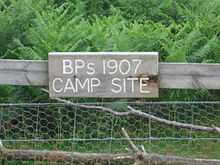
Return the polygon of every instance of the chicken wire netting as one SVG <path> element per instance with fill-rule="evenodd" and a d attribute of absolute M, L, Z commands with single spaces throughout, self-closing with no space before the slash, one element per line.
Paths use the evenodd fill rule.
<path fill-rule="evenodd" d="M 74 103 L 74 105 L 61 103 L 19 104 L 0 104 L 0 138 L 4 148 L 20 150 L 55 151 L 64 151 L 82 153 L 104 153 L 108 154 L 127 153 L 131 152 L 129 147 L 127 138 L 122 133 L 121 129 L 125 128 L 131 139 L 138 147 L 143 146 L 148 153 L 154 153 L 166 155 L 172 155 L 190 158 L 220 159 L 220 133 L 214 129 L 209 131 L 187 127 L 180 124 L 186 124 L 210 128 L 220 127 L 220 102 L 131 102 L 102 102 L 98 103 Z M 8 164 L 54 164 L 55 162 L 51 160 L 43 161 L 38 161 L 34 159 L 27 161 L 15 160 L 0 156 L 2 162 Z M 145 113 L 145 118 L 143 115 L 127 114 L 123 112 L 128 112 L 128 105 L 136 110 Z M 118 115 L 111 111 L 124 113 L 124 115 Z M 74 164 L 83 164 L 83 162 L 78 162 L 74 161 Z M 129 160 L 122 163 L 129 164 Z M 103 107 L 108 109 L 103 111 Z M 109 160 L 108 164 L 112 164 Z M 165 123 L 170 120 L 170 123 Z"/>

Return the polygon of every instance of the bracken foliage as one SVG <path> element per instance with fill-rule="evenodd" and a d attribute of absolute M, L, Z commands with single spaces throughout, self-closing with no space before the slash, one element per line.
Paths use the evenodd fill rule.
<path fill-rule="evenodd" d="M 41 0 L 37 2 L 33 0 L 26 0 L 22 1 L 14 0 L 1 0 L 1 7 L 0 19 L 1 23 L 0 32 L 1 36 L 0 40 L 1 52 L 1 57 L 8 58 L 35 59 L 46 59 L 49 51 L 160 51 L 162 61 L 183 62 L 220 62 L 219 52 L 220 53 L 219 43 L 220 27 L 220 2 L 216 0 L 211 1 L 197 0 L 190 1 L 186 0 L 121 0 L 114 1 L 108 0 L 101 1 L 93 0 L 79 1 L 81 0 L 46 0 L 48 1 Z"/>
<path fill-rule="evenodd" d="M 47 59 L 48 52 L 55 51 L 160 51 L 160 61 L 173 62 L 184 62 L 215 63 L 220 62 L 220 0 L 214 0 L 209 1 L 203 0 L 104 0 L 100 1 L 96 0 L 41 0 L 37 1 L 33 0 L 0 0 L 0 20 L 1 24 L 0 29 L 0 58 L 31 59 Z M 172 92 L 172 98 L 168 91 L 163 91 L 162 95 L 169 96 L 171 100 L 181 97 L 185 98 L 185 92 L 190 95 L 188 91 L 179 92 L 179 91 Z M 200 98 L 212 99 L 214 96 L 210 98 L 206 91 L 199 91 L 196 97 L 194 95 L 186 97 L 191 99 Z M 11 92 L 11 88 L 4 88 L 6 95 Z"/>

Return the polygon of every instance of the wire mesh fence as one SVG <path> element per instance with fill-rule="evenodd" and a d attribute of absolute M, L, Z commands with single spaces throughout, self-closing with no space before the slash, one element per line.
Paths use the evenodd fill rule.
<path fill-rule="evenodd" d="M 99 103 L 75 103 L 73 105 L 62 103 L 19 104 L 0 104 L 0 138 L 4 147 L 10 150 L 21 150 L 25 151 L 29 150 L 38 151 L 64 151 L 68 153 L 89 153 L 114 154 L 131 153 L 127 139 L 122 133 L 121 128 L 125 128 L 131 139 L 138 147 L 143 146 L 147 153 L 153 153 L 191 158 L 214 159 L 220 159 L 220 134 L 218 128 L 220 125 L 220 102 L 128 102 L 101 102 Z M 38 162 L 37 153 L 33 151 L 31 160 L 29 155 L 28 159 L 17 160 L 11 155 L 4 157 L 4 153 L 1 157 L 2 162 L 7 162 L 7 164 L 54 164 L 54 160 L 46 159 L 46 161 Z M 82 160 L 71 158 L 70 161 L 59 163 L 85 164 Z M 129 113 L 129 107 L 141 113 Z M 131 164 L 132 160 L 128 159 L 122 164 Z M 107 164 L 116 164 L 112 161 L 107 161 Z"/>

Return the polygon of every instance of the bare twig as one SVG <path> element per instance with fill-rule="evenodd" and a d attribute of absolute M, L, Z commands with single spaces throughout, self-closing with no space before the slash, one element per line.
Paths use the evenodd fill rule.
<path fill-rule="evenodd" d="M 144 154 L 148 154 L 147 153 L 144 146 L 142 144 L 141 146 L 141 150 Z"/>
<path fill-rule="evenodd" d="M 212 125 L 213 129 L 215 129 L 219 134 L 220 132 L 220 128 L 215 126 L 216 125 Z"/>
<path fill-rule="evenodd" d="M 118 112 L 113 110 L 113 109 L 101 106 L 94 106 L 81 104 L 72 102 L 64 99 L 58 98 L 52 98 L 55 100 L 65 103 L 69 105 L 78 107 L 82 108 L 91 109 L 95 109 L 101 111 L 110 113 L 116 116 L 125 116 L 132 115 L 137 116 L 141 118 L 145 118 L 150 119 L 154 121 L 168 125 L 173 126 L 180 128 L 183 128 L 198 131 L 215 132 L 220 133 L 220 128 L 215 126 L 213 127 L 204 126 L 191 124 L 178 122 L 177 121 L 173 121 L 161 118 L 144 112 L 137 110 L 130 106 L 128 106 L 128 112 Z M 42 89 L 43 91 L 48 93 L 48 90 L 44 89 Z"/>
<path fill-rule="evenodd" d="M 4 151 L 4 147 L 2 142 L 0 138 L 0 153 L 3 149 Z"/>
<path fill-rule="evenodd" d="M 119 112 L 115 111 L 110 108 L 105 107 L 101 106 L 94 106 L 82 104 L 76 103 L 74 103 L 68 100 L 59 98 L 51 98 L 60 102 L 66 103 L 65 104 L 77 107 L 88 109 L 92 110 L 93 109 L 101 111 L 110 113 L 117 116 L 125 116 L 129 114 L 131 112 Z M 49 93 L 49 91 L 45 89 L 41 89 L 45 92 Z"/>
<path fill-rule="evenodd" d="M 147 118 L 157 122 L 162 123 L 168 125 L 174 126 L 180 128 L 192 129 L 195 130 L 200 131 L 213 132 L 217 132 L 219 133 L 220 128 L 216 127 L 210 127 L 197 125 L 185 123 L 177 122 L 178 121 L 173 121 L 157 117 L 141 111 L 139 111 L 130 106 L 128 106 L 128 108 L 132 113 L 132 114 L 143 118 Z"/>
<path fill-rule="evenodd" d="M 127 132 L 124 128 L 122 128 L 122 132 L 124 136 L 125 136 L 129 143 L 130 148 L 134 151 L 132 152 L 136 152 L 134 153 L 139 152 L 139 150 L 137 146 L 133 143 L 129 136 Z"/>

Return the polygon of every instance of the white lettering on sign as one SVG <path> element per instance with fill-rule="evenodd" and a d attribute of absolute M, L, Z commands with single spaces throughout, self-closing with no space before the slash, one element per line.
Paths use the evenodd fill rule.
<path fill-rule="evenodd" d="M 65 81 L 61 78 L 55 78 L 52 82 L 52 89 L 57 93 L 65 92 L 63 93 L 65 93 L 69 91 L 69 90 L 74 93 L 76 93 L 82 89 L 86 90 L 89 94 L 91 91 L 91 93 L 95 91 L 95 88 L 100 86 L 101 84 L 101 83 L 100 79 L 96 78 L 92 77 L 94 78 L 88 78 L 84 80 L 83 81 L 77 78 L 73 80 L 69 78 Z"/>
<path fill-rule="evenodd" d="M 61 78 L 56 78 L 53 80 L 52 87 L 55 92 L 59 93 L 63 92 L 65 93 L 69 90 L 75 93 L 79 91 L 79 89 L 85 89 L 89 93 L 95 92 L 94 88 L 100 86 L 101 84 L 101 80 L 97 78 L 93 77 L 85 79 L 86 80 L 82 81 L 77 78 L 73 79 L 75 80 L 67 79 L 65 83 Z M 123 75 L 127 75 L 132 71 L 131 66 L 133 62 L 135 66 L 134 73 L 136 74 L 142 62 L 142 60 L 138 59 L 133 59 L 130 61 L 126 59 L 123 59 L 119 61 L 115 60 L 116 59 L 113 59 L 109 60 L 103 60 L 103 74 L 106 75 L 113 75 L 119 72 L 119 74 Z M 139 81 L 140 87 L 140 93 L 150 93 L 150 91 L 146 91 L 142 89 L 144 88 L 142 87 L 147 86 L 147 82 L 150 78 L 141 78 L 138 80 L 138 78 L 129 78 L 125 79 L 117 78 L 113 78 L 112 81 L 112 86 L 111 91 L 114 93 L 118 93 L 122 92 L 125 93 L 129 90 L 131 91 L 128 91 L 134 93 L 135 91 L 134 81 L 138 81 Z M 70 59 L 64 59 L 62 60 L 63 68 L 62 73 L 67 75 L 75 73 L 74 74 L 76 75 L 82 70 L 86 69 L 86 73 L 89 75 L 95 75 L 95 63 L 88 63 L 85 61 L 81 59 L 75 59 L 74 64 L 73 63 Z M 56 83 L 63 83 L 64 88 L 57 88 Z M 126 89 L 127 83 L 131 83 L 131 89 Z M 145 81 L 145 83 L 142 82 Z"/>
<path fill-rule="evenodd" d="M 50 96 L 63 97 L 124 97 L 157 97 L 158 93 L 157 79 L 158 69 L 158 61 L 157 53 L 133 53 L 115 55 L 112 51 L 112 53 L 102 53 L 105 55 L 97 55 L 93 53 L 50 53 L 49 58 L 49 78 Z M 154 80 L 149 78 L 154 77 Z"/>

